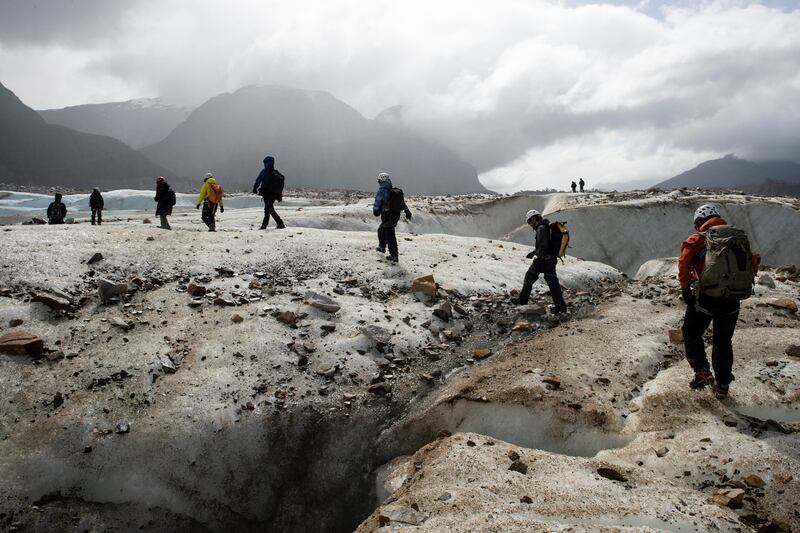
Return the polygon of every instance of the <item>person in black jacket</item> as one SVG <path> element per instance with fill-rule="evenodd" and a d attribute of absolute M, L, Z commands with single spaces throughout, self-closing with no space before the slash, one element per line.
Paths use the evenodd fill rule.
<path fill-rule="evenodd" d="M 263 159 L 264 167 L 255 180 L 252 193 L 261 195 L 264 203 L 264 216 L 260 230 L 266 229 L 271 215 L 277 224 L 277 229 L 284 229 L 285 226 L 281 218 L 276 211 L 274 207 L 274 201 L 282 202 L 282 195 L 284 183 L 284 176 L 274 168 L 275 159 L 271 156 L 268 156 Z"/>
<path fill-rule="evenodd" d="M 544 278 L 549 288 L 554 303 L 550 308 L 553 313 L 563 313 L 567 310 L 558 278 L 556 272 L 557 258 L 550 249 L 550 234 L 549 221 L 543 217 L 537 210 L 533 209 L 526 213 L 527 224 L 533 228 L 535 233 L 535 246 L 534 251 L 529 253 L 526 257 L 534 259 L 525 276 L 523 287 L 515 303 L 522 305 L 527 304 L 531 293 L 533 284 L 538 278 L 540 274 L 544 274 Z"/>
<path fill-rule="evenodd" d="M 89 202 L 91 210 L 91 225 L 102 225 L 102 211 L 104 207 L 104 200 L 99 189 L 98 188 L 94 188 L 89 198 Z"/>
<path fill-rule="evenodd" d="M 579 181 L 580 191 L 582 193 L 584 192 L 585 182 L 582 177 Z"/>
<path fill-rule="evenodd" d="M 63 196 L 59 193 L 55 193 L 54 201 L 48 207 L 47 211 L 48 223 L 51 224 L 64 224 L 67 211 L 65 204 L 61 201 Z"/>
<path fill-rule="evenodd" d="M 160 176 L 156 180 L 156 192 L 154 200 L 157 204 L 155 215 L 160 217 L 160 224 L 159 228 L 169 230 L 171 230 L 167 217 L 172 214 L 172 208 L 175 204 L 175 194 L 169 186 L 164 177 Z"/>
<path fill-rule="evenodd" d="M 577 185 L 575 181 L 572 181 L 571 184 L 571 189 L 574 194 L 576 191 Z"/>
<path fill-rule="evenodd" d="M 390 206 L 390 202 L 393 186 L 390 177 L 388 173 L 383 172 L 379 174 L 377 181 L 378 187 L 373 206 L 373 213 L 375 217 L 381 216 L 381 224 L 378 229 L 378 234 L 379 244 L 376 250 L 383 254 L 387 247 L 389 252 L 388 260 L 395 263 L 399 261 L 399 257 L 398 246 L 396 236 L 396 227 L 401 217 L 401 213 L 405 213 L 406 220 L 410 220 L 412 215 L 403 198 L 398 210 L 392 210 Z"/>

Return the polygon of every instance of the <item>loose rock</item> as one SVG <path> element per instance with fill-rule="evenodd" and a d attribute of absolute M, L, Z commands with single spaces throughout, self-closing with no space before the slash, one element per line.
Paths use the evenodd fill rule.
<path fill-rule="evenodd" d="M 102 302 L 106 302 L 115 297 L 128 292 L 129 288 L 128 283 L 116 283 L 104 278 L 99 278 L 97 281 L 98 293 Z"/>
<path fill-rule="evenodd" d="M 341 307 L 339 303 L 327 296 L 311 291 L 307 291 L 305 294 L 305 298 L 308 304 L 314 307 L 330 313 L 335 313 L 339 311 Z"/>
<path fill-rule="evenodd" d="M 718 491 L 710 500 L 722 506 L 728 507 L 732 509 L 740 509 L 743 505 L 743 499 L 746 491 L 736 488 L 734 489 L 723 489 Z"/>
<path fill-rule="evenodd" d="M 597 469 L 597 472 L 601 477 L 615 481 L 626 482 L 627 478 L 620 472 L 617 469 L 609 467 L 601 467 Z"/>
<path fill-rule="evenodd" d="M 8 354 L 21 355 L 41 356 L 44 350 L 44 341 L 40 338 L 26 331 L 13 331 L 0 337 L 0 352 Z"/>

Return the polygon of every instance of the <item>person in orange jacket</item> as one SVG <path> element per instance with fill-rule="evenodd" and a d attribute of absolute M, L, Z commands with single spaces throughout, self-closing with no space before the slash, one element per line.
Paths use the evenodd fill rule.
<path fill-rule="evenodd" d="M 694 226 L 697 231 L 688 237 L 681 245 L 681 250 L 678 262 L 678 275 L 683 299 L 687 306 L 682 330 L 684 338 L 686 357 L 695 374 L 689 385 L 694 391 L 711 385 L 717 398 L 724 399 L 728 394 L 729 385 L 734 379 L 732 372 L 733 359 L 732 340 L 740 309 L 740 302 L 736 300 L 711 297 L 701 293 L 696 296 L 691 286 L 698 281 L 704 267 L 705 245 L 704 232 L 715 226 L 728 225 L 714 205 L 702 205 L 694 213 Z M 713 334 L 712 363 L 715 374 L 711 373 L 704 346 L 703 335 L 713 321 Z M 751 259 L 754 273 L 757 271 L 759 260 L 758 254 L 752 254 Z"/>

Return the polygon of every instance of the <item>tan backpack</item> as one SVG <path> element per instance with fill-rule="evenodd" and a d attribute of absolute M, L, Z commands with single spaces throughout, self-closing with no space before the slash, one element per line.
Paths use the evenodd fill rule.
<path fill-rule="evenodd" d="M 209 183 L 208 198 L 210 202 L 215 204 L 219 204 L 222 199 L 223 195 L 223 187 L 215 183 Z"/>
<path fill-rule="evenodd" d="M 751 257 L 752 257 L 749 240 L 745 232 L 741 230 L 728 225 L 713 226 L 703 233 L 705 240 L 705 248 L 704 252 L 705 262 L 699 281 L 699 291 L 707 296 L 732 300 L 743 300 L 749 298 L 753 293 L 753 287 L 755 279 Z"/>

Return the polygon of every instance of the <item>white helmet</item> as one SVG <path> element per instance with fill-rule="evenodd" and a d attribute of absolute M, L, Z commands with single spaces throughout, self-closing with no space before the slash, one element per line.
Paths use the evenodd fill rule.
<path fill-rule="evenodd" d="M 383 183 L 389 180 L 390 179 L 390 175 L 389 174 L 385 172 L 381 172 L 378 177 L 377 180 L 378 183 Z"/>
<path fill-rule="evenodd" d="M 525 217 L 526 222 L 530 220 L 531 218 L 540 214 L 539 210 L 531 209 L 526 214 L 526 219 Z"/>
<path fill-rule="evenodd" d="M 206 180 L 213 177 L 213 174 L 211 173 L 207 173 L 204 175 L 204 179 Z"/>
<path fill-rule="evenodd" d="M 712 217 L 717 217 L 721 216 L 719 210 L 713 205 L 706 204 L 697 208 L 694 214 L 693 220 L 695 223 L 699 220 L 703 220 Z"/>

